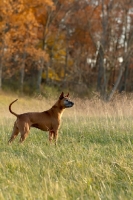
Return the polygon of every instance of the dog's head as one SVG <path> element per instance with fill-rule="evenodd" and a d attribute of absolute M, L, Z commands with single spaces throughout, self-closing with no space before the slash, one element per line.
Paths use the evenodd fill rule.
<path fill-rule="evenodd" d="M 64 96 L 64 93 L 62 92 L 59 98 L 60 103 L 63 108 L 69 108 L 73 106 L 75 104 L 73 102 L 68 99 L 69 93 L 68 94 Z"/>

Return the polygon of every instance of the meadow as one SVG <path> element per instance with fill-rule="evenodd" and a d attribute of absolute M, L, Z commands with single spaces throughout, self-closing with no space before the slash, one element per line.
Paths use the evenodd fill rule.
<path fill-rule="evenodd" d="M 22 145 L 19 144 L 19 137 L 10 145 L 6 145 L 12 131 L 13 124 L 16 118 L 8 112 L 8 107 L 9 103 L 18 97 L 14 95 L 7 95 L 1 94 L 0 97 L 0 199 L 3 200 L 128 200 L 133 199 L 133 97 L 121 96 L 117 96 L 113 101 L 106 103 L 97 98 L 91 100 L 85 99 L 71 98 L 75 103 L 74 107 L 65 111 L 62 118 L 62 122 L 59 133 L 58 145 L 55 148 L 54 144 L 49 145 L 48 138 L 48 133 L 32 128 L 28 137 Z M 34 98 L 22 97 L 12 106 L 13 111 L 20 113 L 31 111 L 41 111 L 50 108 L 56 100 L 56 98 L 45 99 L 44 97 L 39 96 Z"/>

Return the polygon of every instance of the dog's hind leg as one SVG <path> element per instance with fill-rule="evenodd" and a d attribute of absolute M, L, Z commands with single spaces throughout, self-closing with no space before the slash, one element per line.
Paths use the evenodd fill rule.
<path fill-rule="evenodd" d="M 19 133 L 19 130 L 17 126 L 16 127 L 16 123 L 15 121 L 12 134 L 8 142 L 9 145 L 15 138 L 16 138 Z"/>
<path fill-rule="evenodd" d="M 21 135 L 20 139 L 20 143 L 21 143 L 25 140 L 29 133 L 29 129 L 30 129 L 28 124 L 26 122 L 22 127 L 21 125 L 20 131 Z"/>
<path fill-rule="evenodd" d="M 55 145 L 57 145 L 58 135 L 58 131 L 53 131 L 54 135 L 53 134 L 54 137 Z"/>
<path fill-rule="evenodd" d="M 53 135 L 54 135 L 53 131 L 49 131 L 49 142 L 51 143 L 53 139 Z"/>

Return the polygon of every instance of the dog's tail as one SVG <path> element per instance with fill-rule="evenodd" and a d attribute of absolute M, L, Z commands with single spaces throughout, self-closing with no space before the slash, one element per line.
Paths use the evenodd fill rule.
<path fill-rule="evenodd" d="M 9 108 L 9 111 L 14 115 L 15 115 L 17 118 L 18 114 L 14 113 L 11 109 L 12 104 L 14 103 L 19 99 L 14 100 L 11 104 L 10 102 Z"/>

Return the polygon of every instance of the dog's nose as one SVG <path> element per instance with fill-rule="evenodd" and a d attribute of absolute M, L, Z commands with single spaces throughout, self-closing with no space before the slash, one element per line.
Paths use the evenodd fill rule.
<path fill-rule="evenodd" d="M 72 107 L 74 105 L 73 101 L 72 103 L 71 101 Z"/>

